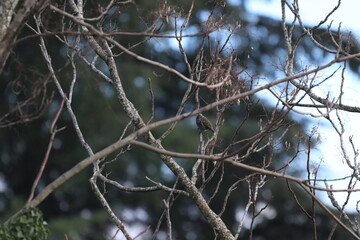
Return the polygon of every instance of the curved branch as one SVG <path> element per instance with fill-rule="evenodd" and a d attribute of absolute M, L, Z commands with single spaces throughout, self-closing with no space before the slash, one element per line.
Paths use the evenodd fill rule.
<path fill-rule="evenodd" d="M 270 88 L 281 83 L 289 81 L 293 79 L 300 78 L 319 71 L 328 67 L 339 61 L 346 61 L 352 58 L 356 57 L 360 57 L 360 53 L 340 58 L 332 61 L 326 64 L 309 71 L 274 81 L 263 86 L 252 90 L 229 97 L 213 103 L 207 105 L 194 111 L 182 114 L 175 117 L 170 118 L 158 121 L 145 126 L 137 130 L 137 131 L 99 151 L 92 156 L 84 159 L 70 169 L 44 188 L 27 206 L 34 207 L 38 205 L 52 192 L 68 180 L 84 169 L 88 166 L 95 162 L 96 160 L 106 156 L 115 151 L 129 144 L 133 140 L 151 130 L 164 125 L 190 117 L 209 110 L 221 105 L 232 102 L 238 99 L 244 98 L 266 89 Z"/>

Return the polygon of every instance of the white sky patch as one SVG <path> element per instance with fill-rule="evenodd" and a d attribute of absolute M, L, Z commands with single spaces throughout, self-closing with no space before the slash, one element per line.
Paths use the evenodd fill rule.
<path fill-rule="evenodd" d="M 7 188 L 7 183 L 6 185 L 5 180 L 3 176 L 1 174 L 0 177 L 0 193 L 5 192 Z"/>
<path fill-rule="evenodd" d="M 276 210 L 270 206 L 267 206 L 265 209 L 266 203 L 264 202 L 259 201 L 261 202 L 257 202 L 255 207 L 257 212 L 261 210 L 262 208 L 262 214 L 259 215 L 255 218 L 254 227 L 259 224 L 260 224 L 266 219 L 274 219 L 276 216 Z M 237 207 L 235 211 L 235 217 L 238 223 L 239 223 L 243 221 L 243 225 L 246 229 L 250 229 L 252 221 L 252 216 L 248 213 L 250 212 L 245 212 L 245 209 L 241 207 Z"/>
<path fill-rule="evenodd" d="M 322 118 L 313 118 L 294 113 L 295 118 L 301 119 L 306 118 L 312 120 L 308 127 L 308 132 L 315 126 L 320 134 L 321 143 L 312 151 L 311 162 L 314 166 L 320 164 L 320 170 L 318 174 L 318 178 L 334 179 L 351 175 L 352 171 L 347 165 L 343 155 L 340 143 L 339 136 L 328 121 Z M 332 29 L 336 31 L 340 23 L 343 31 L 351 31 L 357 40 L 360 40 L 360 26 L 359 22 L 360 18 L 359 10 L 360 4 L 359 0 L 342 1 L 339 9 L 334 14 L 329 17 L 328 22 L 323 25 L 327 27 L 333 19 Z M 359 122 L 360 118 L 359 113 L 354 113 L 339 111 L 345 131 L 343 139 L 344 147 L 351 163 L 353 162 L 360 143 L 360 126 Z M 300 15 L 304 23 L 308 26 L 314 26 L 324 19 L 329 12 L 337 5 L 337 0 L 304 0 L 299 1 L 300 7 Z M 343 104 L 360 107 L 359 100 L 360 79 L 359 75 L 348 70 L 345 73 Z M 257 0 L 248 2 L 247 6 L 250 11 L 257 15 L 267 16 L 281 21 L 281 6 L 280 1 Z M 314 89 L 314 92 L 325 99 L 328 95 L 329 100 L 339 97 L 341 78 L 341 68 L 337 73 L 325 84 L 319 88 Z M 360 199 L 360 193 L 353 193 L 350 199 L 348 211 L 355 211 L 356 202 Z M 332 185 L 334 189 L 347 189 L 349 180 L 328 182 Z M 324 71 L 320 72 L 321 79 L 335 71 L 339 65 L 336 65 Z M 268 92 L 263 91 L 257 96 L 274 102 L 275 98 Z M 347 193 L 335 193 L 336 198 L 341 205 L 346 199 Z M 294 108 L 300 111 L 319 115 L 316 109 Z M 334 110 L 330 113 L 331 119 L 335 120 L 337 128 L 340 124 L 336 119 L 336 113 Z M 290 11 L 287 11 L 287 19 L 289 22 L 292 20 Z M 327 203 L 331 205 L 325 193 L 321 194 Z M 349 141 L 350 136 L 356 149 L 353 149 Z M 303 103 L 311 103 L 308 98 L 305 98 Z M 333 60 L 329 58 L 324 60 L 323 64 Z M 360 188 L 359 183 L 356 188 Z M 302 164 L 306 164 L 305 160 Z"/>
<path fill-rule="evenodd" d="M 292 112 L 291 116 L 299 122 L 305 119 L 311 120 L 307 127 L 308 134 L 314 126 L 319 133 L 321 142 L 311 152 L 311 165 L 314 166 L 320 165 L 320 169 L 318 173 L 318 179 L 336 179 L 351 175 L 352 171 L 347 165 L 342 152 L 339 136 L 328 121 L 321 117 L 321 114 L 314 108 L 295 107 L 294 110 L 308 114 L 312 114 L 320 117 L 313 117 L 309 115 L 304 115 Z M 345 130 L 343 137 L 344 148 L 351 163 L 354 162 L 355 155 L 354 151 L 358 151 L 360 140 L 360 134 L 359 113 L 353 113 L 349 112 L 332 110 L 329 115 L 334 122 L 336 127 L 341 131 L 341 126 L 337 118 L 337 114 L 339 115 Z M 358 75 L 348 70 L 344 74 L 345 79 L 343 89 L 344 93 L 342 103 L 352 106 L 359 106 L 359 99 L 360 79 Z M 331 102 L 339 96 L 342 70 L 341 67 L 325 84 L 318 88 L 314 88 L 312 91 L 322 98 L 328 97 Z M 264 90 L 257 94 L 257 97 L 265 100 L 266 102 L 275 104 L 276 98 L 268 91 Z M 336 65 L 318 73 L 319 80 L 317 82 L 322 80 L 333 73 L 339 67 Z M 348 189 L 348 180 L 328 182 L 332 185 L 334 189 Z M 360 193 L 352 193 L 348 206 L 353 208 L 347 210 L 355 211 L 356 202 L 360 199 Z M 339 203 L 344 202 L 347 195 L 344 191 L 344 193 L 336 193 L 335 196 Z M 304 152 L 302 163 L 296 166 L 306 170 L 306 155 Z M 273 88 L 278 94 L 283 90 L 279 85 Z M 309 99 L 309 97 L 305 97 L 301 103 L 312 103 Z M 328 204 L 331 205 L 325 193 L 321 194 Z M 349 141 L 351 136 L 355 149 L 353 149 Z M 260 86 L 268 82 L 265 79 L 260 81 Z M 328 112 L 325 108 L 320 110 L 324 113 Z M 360 190 L 360 183 L 356 186 Z M 332 59 L 325 59 L 326 62 Z M 322 183 L 321 187 L 326 187 Z"/>
<path fill-rule="evenodd" d="M 173 37 L 174 38 L 153 38 L 149 40 L 149 42 L 155 50 L 155 51 L 160 52 L 167 51 L 170 49 L 176 51 L 180 50 L 179 49 L 179 43 L 177 39 Z M 191 37 L 183 37 L 181 40 L 182 47 L 185 49 L 185 52 L 192 51 L 194 51 L 199 45 L 198 41 L 195 40 Z M 188 35 L 195 34 L 200 32 L 199 28 L 196 26 L 190 26 L 183 29 L 182 35 Z M 180 36 L 180 30 L 182 22 L 178 21 L 177 20 L 178 36 L 179 38 Z M 165 35 L 171 36 L 175 36 L 175 35 L 174 31 L 170 31 L 167 33 L 162 33 Z"/>
<path fill-rule="evenodd" d="M 360 2 L 357 0 L 348 0 L 342 1 L 339 8 L 329 19 L 325 26 L 330 23 L 331 20 L 333 20 L 332 28 L 336 29 L 341 21 L 343 30 L 350 30 L 357 34 L 358 37 L 360 37 L 360 24 L 357 23 L 360 21 L 360 16 L 359 12 Z M 300 0 L 299 3 L 300 15 L 305 24 L 312 26 L 317 24 L 326 17 L 329 12 L 334 9 L 338 2 L 337 0 Z M 254 13 L 273 18 L 278 20 L 281 19 L 281 1 L 275 0 L 257 0 L 253 1 L 247 1 L 247 6 L 249 11 Z M 287 21 L 291 22 L 293 19 L 291 18 L 292 14 L 291 14 L 290 10 L 287 10 Z M 233 0 L 228 2 L 235 1 Z"/>

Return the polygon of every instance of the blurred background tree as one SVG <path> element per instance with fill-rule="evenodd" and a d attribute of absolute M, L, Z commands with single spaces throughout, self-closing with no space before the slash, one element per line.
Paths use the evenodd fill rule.
<path fill-rule="evenodd" d="M 16 43 L 0 76 L 1 102 L 0 184 L 1 188 L 0 212 L 2 222 L 24 205 L 44 156 L 50 139 L 49 129 L 62 101 L 39 47 L 39 37 L 33 32 L 36 27 L 35 20 L 30 17 L 17 39 Z M 183 34 L 187 35 L 210 32 L 183 39 L 183 45 L 190 67 L 199 64 L 211 68 L 217 60 L 216 55 L 226 58 L 232 55 L 244 91 L 252 89 L 258 82 L 260 76 L 267 75 L 269 79 L 281 76 L 280 70 L 274 72 L 274 66 L 280 68 L 287 51 L 282 22 L 248 12 L 246 0 L 236 6 L 230 5 L 225 1 L 195 1 L 189 22 Z M 72 106 L 86 141 L 95 152 L 118 140 L 130 118 L 124 112 L 112 84 L 97 76 L 86 63 L 94 60 L 94 52 L 84 39 L 80 40 L 78 51 L 74 62 L 69 61 L 69 56 L 74 52 L 71 48 L 78 41 L 76 33 L 78 27 L 73 19 L 65 18 L 58 12 L 45 9 L 40 15 L 46 45 L 58 78 L 61 82 L 63 89 L 71 89 L 73 76 L 72 63 L 76 64 L 77 74 L 72 99 Z M 137 54 L 175 69 L 187 77 L 191 75 L 175 38 L 162 37 L 179 33 L 181 24 L 186 18 L 192 1 L 130 1 L 126 4 L 120 2 L 106 9 L 108 1 L 92 0 L 84 5 L 85 17 L 90 19 L 106 12 L 101 18 L 89 21 L 92 26 L 97 27 L 117 41 Z M 253 95 L 227 108 L 214 153 L 219 152 L 234 141 L 241 141 L 228 152 L 243 149 L 239 154 L 245 154 L 249 147 L 248 142 L 240 140 L 251 138 L 258 132 L 262 121 L 267 121 L 273 115 L 285 115 L 282 125 L 277 129 L 272 130 L 272 138 L 282 140 L 275 148 L 267 148 L 262 152 L 250 154 L 243 162 L 256 166 L 262 166 L 264 160 L 270 156 L 275 159 L 269 169 L 275 170 L 282 167 L 299 151 L 316 145 L 316 136 L 310 139 L 305 131 L 306 122 L 296 122 L 284 110 L 274 111 L 274 107 Z M 111 239 L 116 229 L 92 191 L 88 181 L 92 174 L 92 168 L 87 168 L 53 193 L 39 206 L 49 224 L 51 239 Z M 257 197 L 257 204 L 250 207 L 240 238 L 267 239 L 308 239 L 314 236 L 313 220 L 303 212 L 312 212 L 313 202 L 299 187 L 292 186 L 293 194 L 288 190 L 292 184 L 280 179 L 267 182 Z M 119 50 L 114 50 L 124 90 L 145 121 L 156 121 L 174 116 L 178 110 L 188 86 L 173 75 L 164 70 L 139 61 Z M 210 206 L 215 213 L 221 213 L 225 199 L 228 205 L 221 217 L 231 230 L 236 229 L 235 222 L 240 221 L 250 194 L 251 181 L 261 181 L 247 171 L 220 164 L 214 165 L 208 164 L 208 175 L 212 169 L 218 169 L 202 193 L 207 199 L 211 199 Z M 104 166 L 103 172 L 113 180 L 127 186 L 151 186 L 149 179 L 171 187 L 176 179 L 155 153 L 133 146 L 107 156 L 106 160 L 115 159 L 112 163 Z M 120 219 L 124 220 L 134 236 L 150 227 L 141 238 L 150 239 L 164 210 L 162 200 L 169 197 L 164 191 L 124 193 L 106 185 L 100 186 Z M 62 111 L 56 126 L 66 128 L 56 134 L 48 162 L 39 184 L 39 189 L 45 186 L 88 155 L 80 143 L 68 112 Z M 171 213 L 174 239 L 212 239 L 214 235 L 212 228 L 189 198 L 175 194 Z M 177 123 L 174 130 L 162 141 L 165 147 L 174 151 L 194 153 L 198 152 L 199 136 L 194 116 Z M 189 112 L 214 101 L 217 91 L 195 87 L 184 105 L 184 112 Z M 324 239 L 329 235 L 334 223 L 322 210 L 316 208 L 317 239 Z M 303 56 L 315 64 L 327 53 L 314 54 L 314 43 L 306 38 L 300 44 Z M 111 76 L 104 60 L 98 59 L 96 65 L 106 76 Z M 334 234 L 333 239 L 349 239 L 349 235 L 339 227 Z M 194 161 L 178 160 L 190 176 Z M 223 198 L 236 180 L 240 180 L 237 190 L 227 199 Z M 205 114 L 213 124 L 219 119 L 216 110 L 211 110 Z M 166 239 L 166 225 L 163 221 L 160 231 L 153 239 Z M 266 213 L 252 223 L 252 217 L 268 205 Z M 153 130 L 154 137 L 160 137 L 167 128 L 160 127 Z M 64 1 L 50 2 L 65 11 L 68 7 Z M 302 169 L 288 169 L 293 176 L 299 176 L 304 173 Z M 301 28 L 296 26 L 294 34 L 302 35 Z M 358 69 L 358 64 L 352 60 L 351 65 L 353 70 Z M 304 208 L 300 209 L 294 199 L 294 195 Z M 228 37 L 228 43 L 224 49 L 219 49 Z M 209 138 L 210 134 L 204 132 L 202 137 Z M 63 38 L 64 28 L 68 35 Z M 321 38 L 326 42 L 328 35 Z M 263 141 L 270 141 L 267 135 Z M 131 125 L 126 132 L 133 130 Z M 200 96 L 198 103 L 195 96 Z M 65 46 L 65 38 L 69 46 Z"/>

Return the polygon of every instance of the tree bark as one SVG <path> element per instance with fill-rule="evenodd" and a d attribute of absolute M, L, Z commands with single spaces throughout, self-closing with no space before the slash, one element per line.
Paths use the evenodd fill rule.
<path fill-rule="evenodd" d="M 8 57 L 19 33 L 23 26 L 30 16 L 40 9 L 47 5 L 48 0 L 26 0 L 18 5 L 18 0 L 3 0 L 0 4 L 0 75 L 2 72 Z"/>

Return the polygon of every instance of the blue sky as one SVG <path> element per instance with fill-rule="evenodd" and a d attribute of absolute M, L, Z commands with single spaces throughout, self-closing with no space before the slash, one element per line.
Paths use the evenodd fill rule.
<path fill-rule="evenodd" d="M 360 16 L 359 12 L 360 8 L 360 2 L 357 0 L 348 0 L 342 1 L 339 8 L 329 19 L 329 21 L 333 20 L 333 25 L 336 29 L 338 25 L 341 21 L 343 29 L 348 31 L 352 31 L 356 34 L 359 39 L 360 35 L 360 23 L 359 25 Z M 302 18 L 307 24 L 312 25 L 316 24 L 324 18 L 337 4 L 338 0 L 300 0 L 299 2 L 300 14 Z M 247 5 L 249 10 L 255 13 L 270 17 L 276 19 L 281 19 L 281 7 L 280 0 L 255 0 L 251 1 L 247 1 Z M 227 1 L 231 4 L 231 3 L 236 4 L 237 0 L 231 0 Z M 289 17 L 291 13 L 288 11 Z M 290 22 L 291 18 L 288 19 Z"/>
<path fill-rule="evenodd" d="M 306 118 L 311 120 L 308 129 L 309 133 L 315 126 L 320 134 L 320 138 L 321 142 L 312 153 L 312 165 L 322 164 L 320 170 L 318 177 L 329 179 L 339 178 L 350 175 L 351 171 L 345 163 L 341 152 L 339 138 L 334 130 L 327 121 L 322 118 L 315 118 L 307 116 L 293 114 L 294 117 L 300 119 Z M 357 40 L 360 41 L 360 16 L 359 12 L 360 8 L 360 1 L 356 0 L 346 0 L 341 3 L 340 7 L 328 20 L 325 24 L 326 27 L 332 21 L 333 30 L 337 30 L 340 23 L 343 31 L 351 31 Z M 300 14 L 304 23 L 309 26 L 317 24 L 337 5 L 338 0 L 299 0 Z M 355 146 L 359 146 L 360 140 L 360 136 L 355 134 L 360 133 L 359 113 L 349 113 L 339 112 L 345 126 L 344 142 L 345 148 L 352 161 L 354 157 L 354 153 L 349 143 L 349 137 L 353 136 L 353 141 Z M 253 1 L 247 1 L 248 10 L 254 14 L 266 16 L 279 20 L 281 19 L 281 7 L 280 0 L 255 0 Z M 358 93 L 360 80 L 359 73 L 355 73 L 348 70 L 345 74 L 344 99 L 344 103 L 355 106 L 359 106 Z M 332 92 L 334 98 L 338 95 L 341 76 L 341 70 L 323 87 L 318 89 L 316 93 L 323 97 Z M 360 193 L 352 194 L 348 210 L 355 211 L 356 202 L 360 199 Z M 339 188 L 346 189 L 348 181 L 331 182 L 334 189 Z M 336 193 L 335 196 L 341 205 L 344 200 L 347 193 Z M 308 113 L 319 114 L 312 109 L 306 109 L 302 108 L 297 110 Z M 323 76 L 329 75 L 337 67 L 324 71 Z M 229 4 L 235 5 L 240 1 L 232 0 L 228 0 Z M 337 119 L 334 110 L 330 115 L 333 119 Z M 291 15 L 289 10 L 288 15 L 288 21 L 292 20 Z M 324 59 L 324 63 L 332 60 L 332 58 Z M 324 192 L 322 195 L 323 199 L 328 199 Z M 360 188 L 359 183 L 356 188 Z M 264 97 L 263 91 L 261 96 Z M 270 97 L 270 93 L 267 97 Z"/>

